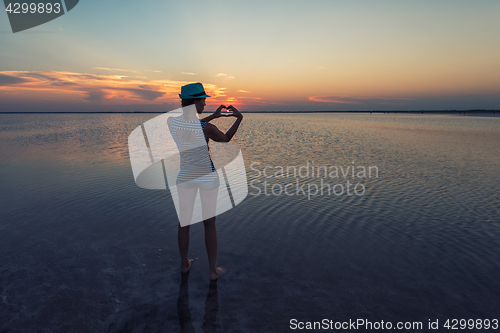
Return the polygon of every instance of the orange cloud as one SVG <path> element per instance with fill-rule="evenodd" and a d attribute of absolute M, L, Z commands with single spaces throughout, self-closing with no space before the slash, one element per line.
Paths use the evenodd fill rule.
<path fill-rule="evenodd" d="M 338 96 L 311 96 L 307 98 L 310 101 L 326 103 L 345 104 L 361 104 L 360 102 L 354 99 L 348 97 Z"/>
<path fill-rule="evenodd" d="M 97 67 L 93 67 L 93 69 L 105 70 L 108 71 L 121 72 L 125 72 L 140 73 L 140 71 L 132 70 L 121 69 L 115 68 Z"/>
<path fill-rule="evenodd" d="M 40 92 L 54 92 L 53 98 L 60 98 L 65 96 L 69 99 L 80 96 L 82 101 L 104 104 L 133 104 L 138 102 L 147 103 L 177 102 L 179 99 L 178 95 L 181 86 L 191 82 L 184 81 L 132 79 L 127 76 L 119 75 L 108 75 L 68 72 L 54 71 L 1 71 L 0 76 L 0 93 L 11 93 L 16 92 L 21 94 L 23 98 L 38 97 Z M 207 93 L 215 98 L 225 96 L 224 91 L 213 84 L 206 83 L 204 86 Z"/>
<path fill-rule="evenodd" d="M 234 77 L 224 73 L 219 73 L 214 76 L 219 77 L 223 77 L 227 80 L 230 80 L 236 78 Z"/>
<path fill-rule="evenodd" d="M 324 95 L 320 96 L 309 96 L 308 99 L 310 101 L 323 103 L 340 104 L 373 104 L 396 105 L 402 105 L 406 104 L 402 101 L 412 100 L 416 100 L 413 98 L 398 98 L 376 97 L 357 97 L 339 96 Z"/>

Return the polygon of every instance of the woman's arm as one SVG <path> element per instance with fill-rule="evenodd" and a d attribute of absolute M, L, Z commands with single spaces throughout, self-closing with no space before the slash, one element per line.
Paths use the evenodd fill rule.
<path fill-rule="evenodd" d="M 229 142 L 232 138 L 236 132 L 243 118 L 242 114 L 238 110 L 232 106 L 229 106 L 227 109 L 232 111 L 232 116 L 237 118 L 235 122 L 229 130 L 225 134 L 222 132 L 215 126 L 211 124 L 207 123 L 204 130 L 205 135 L 209 138 L 217 142 Z"/>
<path fill-rule="evenodd" d="M 207 123 L 214 119 L 218 118 L 222 116 L 221 114 L 221 110 L 227 107 L 223 105 L 220 105 L 214 113 L 200 120 Z"/>

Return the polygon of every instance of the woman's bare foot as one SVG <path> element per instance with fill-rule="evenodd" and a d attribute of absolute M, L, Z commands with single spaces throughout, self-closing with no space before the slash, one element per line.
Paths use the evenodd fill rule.
<path fill-rule="evenodd" d="M 216 268 L 216 272 L 211 272 L 210 276 L 210 280 L 212 281 L 216 281 L 217 280 L 222 276 L 228 272 L 230 270 L 226 267 L 222 266 Z"/>
<path fill-rule="evenodd" d="M 181 267 L 181 272 L 184 274 L 188 273 L 191 265 L 193 261 L 193 259 L 189 259 L 187 265 L 182 264 Z"/>

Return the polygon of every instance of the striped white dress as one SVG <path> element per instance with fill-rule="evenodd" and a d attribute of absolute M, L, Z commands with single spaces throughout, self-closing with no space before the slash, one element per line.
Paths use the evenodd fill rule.
<path fill-rule="evenodd" d="M 203 130 L 206 124 L 200 120 L 195 120 L 191 121 L 183 119 L 183 115 L 177 117 L 171 118 L 170 131 L 180 153 L 180 171 L 177 178 L 177 185 L 181 186 L 190 184 L 194 182 L 203 184 L 213 182 L 219 179 L 209 153 L 208 143 L 209 139 L 204 135 Z M 177 130 L 187 131 L 191 131 L 195 133 L 195 141 L 183 141 L 177 134 Z"/>

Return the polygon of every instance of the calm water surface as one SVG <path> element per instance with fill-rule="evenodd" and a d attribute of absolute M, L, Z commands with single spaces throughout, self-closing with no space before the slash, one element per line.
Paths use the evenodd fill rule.
<path fill-rule="evenodd" d="M 428 115 L 310 114 L 247 114 L 234 140 L 243 150 L 251 193 L 239 206 L 217 217 L 219 236 L 219 263 L 231 269 L 217 284 L 210 287 L 202 223 L 191 226 L 190 254 L 195 259 L 188 279 L 181 279 L 176 237 L 178 220 L 169 192 L 140 189 L 135 185 L 128 156 L 127 139 L 130 132 L 155 114 L 40 114 L 20 115 L 4 114 L 0 116 L 0 175 L 2 180 L 0 218 L 0 331 L 43 332 L 287 332 L 292 318 L 302 321 L 365 319 L 372 321 L 422 321 L 425 330 L 428 320 L 500 318 L 500 118 Z M 377 166 L 378 176 L 362 178 L 348 174 L 337 177 L 274 177 L 279 167 L 308 165 L 342 167 Z M 313 188 L 322 181 L 330 185 L 351 183 L 364 185 L 364 195 L 328 195 L 304 196 L 299 190 L 277 195 L 286 184 Z M 222 128 L 229 128 L 230 119 L 220 119 L 215 123 Z M 264 195 L 264 180 L 271 184 Z"/>

